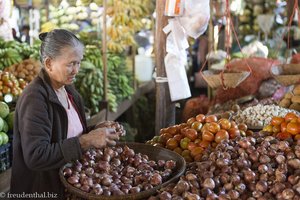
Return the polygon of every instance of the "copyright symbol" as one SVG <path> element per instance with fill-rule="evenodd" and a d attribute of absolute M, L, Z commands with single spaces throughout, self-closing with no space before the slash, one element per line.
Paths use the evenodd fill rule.
<path fill-rule="evenodd" d="M 6 196 L 5 192 L 0 192 L 0 198 L 4 198 Z"/>

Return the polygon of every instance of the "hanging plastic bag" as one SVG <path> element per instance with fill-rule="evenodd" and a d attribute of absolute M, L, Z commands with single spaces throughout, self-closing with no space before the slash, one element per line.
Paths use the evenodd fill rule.
<path fill-rule="evenodd" d="M 176 55 L 169 53 L 168 53 L 165 58 L 165 64 L 166 72 L 168 79 L 168 83 L 170 92 L 171 100 L 175 101 L 183 99 L 188 98 L 192 95 L 191 94 L 184 65 L 183 61 Z"/>
<path fill-rule="evenodd" d="M 0 0 L 0 18 L 3 18 L 5 20 L 9 20 L 10 16 L 11 5 L 10 1 L 4 0 Z"/>
<path fill-rule="evenodd" d="M 0 38 L 2 38 L 6 41 L 11 40 L 13 40 L 12 31 L 12 29 L 9 23 L 9 19 L 11 7 L 11 2 L 6 0 L 0 0 Z"/>
<path fill-rule="evenodd" d="M 195 39 L 197 38 L 205 32 L 207 28 L 209 22 L 210 16 L 210 7 L 209 0 L 200 0 L 202 1 L 196 0 L 185 0 L 185 8 L 183 16 L 179 17 L 178 18 L 180 22 L 180 23 L 184 28 L 186 32 L 186 34 Z M 198 11 L 201 10 L 201 12 Z"/>

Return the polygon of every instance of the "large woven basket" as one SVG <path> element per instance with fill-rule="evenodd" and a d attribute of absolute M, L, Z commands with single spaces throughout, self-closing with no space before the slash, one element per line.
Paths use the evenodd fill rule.
<path fill-rule="evenodd" d="M 285 86 L 293 85 L 299 83 L 300 83 L 300 64 L 283 64 L 285 65 L 273 66 L 270 71 L 272 75 L 276 80 L 276 81 Z"/>
<path fill-rule="evenodd" d="M 211 88 L 217 88 L 223 86 L 226 88 L 234 88 L 236 87 L 247 78 L 250 74 L 251 73 L 247 71 L 241 72 L 224 72 L 223 75 L 224 81 L 224 85 L 222 84 L 221 73 L 217 74 L 213 71 L 209 70 L 203 71 L 203 77 L 204 79 Z"/>
<path fill-rule="evenodd" d="M 63 175 L 63 169 L 72 165 L 69 163 L 64 166 L 60 169 L 59 174 L 61 180 L 63 184 L 71 194 L 73 194 L 81 198 L 91 200 L 129 200 L 146 199 L 157 192 L 161 188 L 179 179 L 179 178 L 185 171 L 186 163 L 183 157 L 176 153 L 167 149 L 160 147 L 156 147 L 151 145 L 139 143 L 121 143 L 117 145 L 123 146 L 127 145 L 128 147 L 133 149 L 136 153 L 140 153 L 148 155 L 149 159 L 156 161 L 161 160 L 172 160 L 176 161 L 176 166 L 170 178 L 165 182 L 149 190 L 140 192 L 141 193 L 116 196 L 107 196 L 91 194 L 84 192 L 81 190 L 72 186 L 72 185 L 67 182 Z"/>

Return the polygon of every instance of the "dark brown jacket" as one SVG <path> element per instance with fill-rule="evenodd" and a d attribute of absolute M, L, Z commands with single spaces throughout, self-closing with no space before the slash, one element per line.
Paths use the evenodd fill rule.
<path fill-rule="evenodd" d="M 58 99 L 55 92 L 50 85 L 50 80 L 48 75 L 43 68 L 38 77 L 34 79 L 32 83 L 27 86 L 18 100 L 15 112 L 13 143 L 13 159 L 12 168 L 11 193 L 39 193 L 48 192 L 57 194 L 59 199 L 63 199 L 63 194 L 64 188 L 60 181 L 58 172 L 60 167 L 72 160 L 79 159 L 82 155 L 78 137 L 71 138 L 67 139 L 68 120 L 66 111 Z M 76 107 L 83 122 L 84 130 L 84 134 L 86 131 L 86 122 L 83 102 L 78 92 L 71 86 L 66 86 L 67 93 L 72 95 Z"/>

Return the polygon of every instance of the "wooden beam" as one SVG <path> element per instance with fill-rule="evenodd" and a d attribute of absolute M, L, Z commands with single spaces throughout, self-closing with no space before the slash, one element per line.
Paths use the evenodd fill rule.
<path fill-rule="evenodd" d="M 108 74 L 107 69 L 107 35 L 106 22 L 107 4 L 107 0 L 103 0 L 103 15 L 102 13 L 103 20 L 102 37 L 102 53 L 103 71 L 103 77 L 104 95 L 104 100 L 107 101 L 107 89 L 108 87 L 107 72 Z"/>
<path fill-rule="evenodd" d="M 171 125 L 174 125 L 175 121 L 175 103 L 171 102 L 168 84 L 167 82 L 163 83 L 156 83 L 156 109 L 155 130 L 155 134 L 159 134 L 159 130 L 162 128 L 167 127 Z M 168 17 L 164 16 L 165 0 L 156 0 L 156 20 L 155 43 L 155 53 L 156 73 L 157 77 L 166 77 L 166 74 L 164 62 L 164 58 L 166 54 L 166 36 L 164 32 L 163 33 L 163 28 L 167 25 L 167 21 Z"/>

